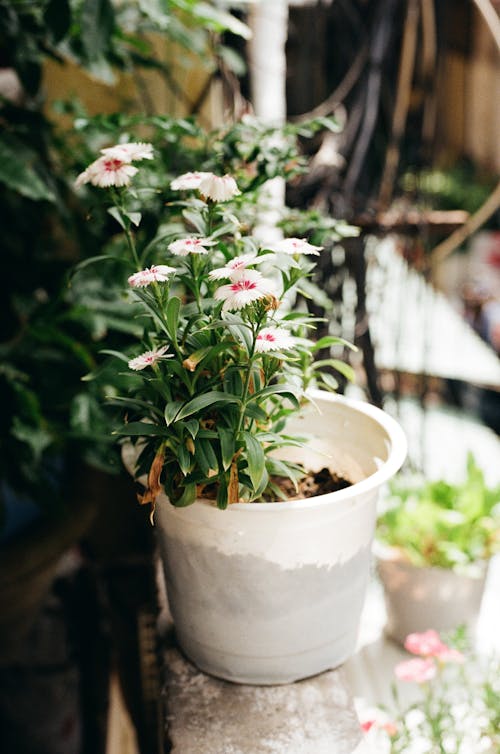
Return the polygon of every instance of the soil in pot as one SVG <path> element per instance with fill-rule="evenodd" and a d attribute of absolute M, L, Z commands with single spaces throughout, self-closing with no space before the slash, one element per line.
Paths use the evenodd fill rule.
<path fill-rule="evenodd" d="M 308 472 L 302 479 L 298 481 L 298 489 L 295 488 L 291 480 L 285 477 L 273 477 L 272 482 L 281 489 L 287 501 L 315 497 L 344 489 L 352 486 L 352 482 L 338 474 L 325 467 L 317 471 Z M 214 500 L 217 498 L 217 489 L 216 485 L 211 485 L 203 488 L 202 494 L 205 499 Z M 264 502 L 276 502 L 275 497 L 265 498 Z"/>

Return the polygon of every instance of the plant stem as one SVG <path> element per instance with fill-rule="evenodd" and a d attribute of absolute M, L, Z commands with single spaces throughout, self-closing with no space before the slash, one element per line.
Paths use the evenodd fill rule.
<path fill-rule="evenodd" d="M 122 204 L 120 192 L 114 189 L 111 189 L 111 196 L 120 216 L 121 222 L 127 242 L 128 247 L 137 270 L 139 272 L 142 268 L 137 252 L 134 239 L 130 229 L 131 222 Z"/>
<path fill-rule="evenodd" d="M 120 214 L 124 222 L 124 230 L 129 250 L 130 251 L 137 269 L 139 272 L 142 268 L 137 252 L 133 236 L 130 231 L 130 221 L 128 221 L 128 218 L 124 217 L 120 209 Z"/>
<path fill-rule="evenodd" d="M 260 328 L 260 320 L 252 329 L 253 341 L 249 355 L 248 366 L 243 387 L 242 404 L 236 432 L 236 436 L 238 435 L 242 427 L 246 405 L 252 373 L 255 354 L 256 339 Z"/>
<path fill-rule="evenodd" d="M 197 306 L 199 314 L 202 314 L 201 296 L 200 289 L 199 281 L 200 273 L 199 267 L 198 258 L 196 254 L 191 255 L 190 264 L 191 273 L 194 283 L 194 291 L 195 299 Z"/>

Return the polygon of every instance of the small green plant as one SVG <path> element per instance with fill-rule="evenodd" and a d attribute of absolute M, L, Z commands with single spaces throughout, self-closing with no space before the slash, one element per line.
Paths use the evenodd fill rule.
<path fill-rule="evenodd" d="M 473 455 L 469 453 L 467 461 L 467 473 L 464 482 L 452 484 L 442 480 L 430 481 L 414 477 L 409 479 L 402 474 L 391 483 L 387 510 L 379 516 L 377 528 L 377 539 L 384 544 L 394 548 L 402 559 L 418 567 L 430 566 L 456 569 L 465 568 L 476 561 L 487 559 L 500 550 L 500 486 L 488 488 L 482 471 L 475 462 Z"/>
<path fill-rule="evenodd" d="M 445 643 L 436 631 L 430 630 L 420 634 L 409 634 L 404 647 L 416 657 L 396 664 L 395 675 L 398 682 L 416 684 L 415 700 L 403 703 L 398 685 L 393 684 L 391 709 L 364 710 L 360 715 L 362 728 L 376 751 L 382 754 L 490 754 L 498 754 L 500 743 L 500 661 L 498 656 L 482 657 L 476 655 L 467 648 L 467 638 L 461 628 Z"/>

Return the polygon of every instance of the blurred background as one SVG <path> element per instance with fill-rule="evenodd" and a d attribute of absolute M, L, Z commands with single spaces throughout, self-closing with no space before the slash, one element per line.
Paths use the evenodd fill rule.
<path fill-rule="evenodd" d="M 0 0 L 0 226 L 3 292 L 0 303 L 0 729 L 9 754 L 112 754 L 129 750 L 153 753 L 163 746 L 159 679 L 155 653 L 157 602 L 153 536 L 146 511 L 139 506 L 110 437 L 110 419 L 100 400 L 108 379 L 102 341 L 122 349 L 137 332 L 117 292 L 117 267 L 111 261 L 103 272 L 90 261 L 104 250 L 117 251 L 112 220 L 97 206 L 93 187 L 75 192 L 74 179 L 102 148 L 123 139 L 152 141 L 159 156 L 149 180 L 153 188 L 192 168 L 248 169 L 248 188 L 266 184 L 270 211 L 280 211 L 285 190 L 287 210 L 280 224 L 286 234 L 305 236 L 325 246 L 315 281 L 325 293 L 309 303 L 326 320 L 324 329 L 356 343 L 359 352 L 347 356 L 357 373 L 356 384 L 339 388 L 384 407 L 401 421 L 409 437 L 409 467 L 432 477 L 461 477 L 471 448 L 489 481 L 499 481 L 500 383 L 500 78 L 500 3 L 489 0 L 274 0 L 267 2 L 196 2 L 192 0 Z M 155 236 L 162 202 L 153 194 L 144 214 L 144 233 Z M 356 237 L 345 232 L 346 222 L 361 229 Z M 75 264 L 88 260 L 78 277 L 71 274 Z"/>

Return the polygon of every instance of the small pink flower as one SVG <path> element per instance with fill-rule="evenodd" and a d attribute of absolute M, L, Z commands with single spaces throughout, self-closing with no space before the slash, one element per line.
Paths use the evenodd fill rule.
<path fill-rule="evenodd" d="M 256 340 L 255 349 L 256 352 L 265 353 L 272 351 L 286 350 L 292 348 L 294 344 L 293 338 L 288 331 L 283 328 L 271 326 L 262 329 L 257 336 Z"/>
<path fill-rule="evenodd" d="M 128 363 L 128 367 L 133 370 L 137 371 L 145 369 L 146 367 L 154 365 L 159 360 L 165 358 L 170 358 L 170 356 L 165 355 L 168 348 L 166 345 L 158 348 L 148 351 L 132 359 Z"/>
<path fill-rule="evenodd" d="M 139 161 L 145 159 L 153 159 L 153 144 L 142 142 L 131 142 L 119 144 L 102 149 L 100 153 L 110 158 L 116 158 L 126 162 L 130 162 Z"/>
<path fill-rule="evenodd" d="M 148 268 L 135 273 L 128 278 L 128 282 L 131 287 L 145 287 L 154 282 L 166 282 L 171 274 L 177 271 L 175 268 L 164 265 L 154 265 Z"/>
<path fill-rule="evenodd" d="M 282 240 L 265 246 L 265 248 L 268 248 L 278 253 L 282 253 L 290 255 L 300 254 L 311 255 L 319 255 L 319 253 L 323 247 L 313 245 L 309 243 L 304 239 L 294 238 L 287 238 Z"/>
<path fill-rule="evenodd" d="M 360 721 L 360 725 L 362 730 L 367 733 L 373 728 L 385 731 L 389 737 L 395 736 L 397 732 L 397 727 L 395 723 L 388 719 L 384 712 L 377 710 L 371 714 L 371 715 Z"/>
<path fill-rule="evenodd" d="M 207 254 L 208 250 L 207 246 L 213 245 L 213 242 L 203 238 L 186 238 L 177 240 L 169 244 L 168 249 L 172 254 L 179 256 L 186 256 L 189 254 Z"/>
<path fill-rule="evenodd" d="M 198 189 L 201 181 L 207 176 L 212 174 L 205 172 L 188 172 L 181 175 L 171 181 L 170 186 L 171 190 L 193 190 Z"/>
<path fill-rule="evenodd" d="M 413 654 L 425 656 L 437 656 L 446 646 L 441 640 L 439 633 L 432 629 L 430 629 L 422 633 L 412 633 L 407 636 L 404 643 L 405 649 Z"/>
<path fill-rule="evenodd" d="M 264 257 L 259 258 L 255 255 L 250 253 L 241 255 L 232 259 L 223 267 L 212 270 L 209 274 L 209 278 L 213 280 L 228 279 L 226 278 L 232 279 L 235 275 L 248 267 L 259 263 L 263 261 Z"/>
<path fill-rule="evenodd" d="M 395 675 L 399 680 L 408 682 L 423 683 L 432 679 L 436 673 L 436 666 L 434 660 L 430 657 L 426 658 L 416 658 L 398 663 L 395 668 Z"/>
<path fill-rule="evenodd" d="M 231 176 L 227 175 L 220 177 L 209 172 L 200 182 L 198 189 L 201 195 L 208 199 L 218 202 L 222 202 L 230 200 L 235 196 L 241 193 L 237 186 L 235 179 Z"/>
<path fill-rule="evenodd" d="M 264 278 L 259 272 L 252 270 L 243 270 L 238 277 L 235 277 L 230 284 L 219 287 L 215 292 L 214 296 L 215 300 L 224 300 L 223 310 L 228 311 L 238 310 L 253 302 L 274 294 L 274 287 L 273 282 Z"/>
<path fill-rule="evenodd" d="M 77 178 L 74 185 L 77 188 L 86 183 L 90 183 L 98 187 L 125 186 L 129 184 L 131 179 L 139 170 L 126 161 L 117 157 L 111 157 L 103 155 L 86 168 Z"/>
<path fill-rule="evenodd" d="M 422 633 L 412 633 L 407 636 L 404 645 L 408 652 L 426 657 L 435 657 L 444 662 L 457 662 L 459 663 L 464 661 L 464 656 L 457 650 L 450 647 L 443 643 L 438 632 L 432 629 L 430 629 Z"/>

